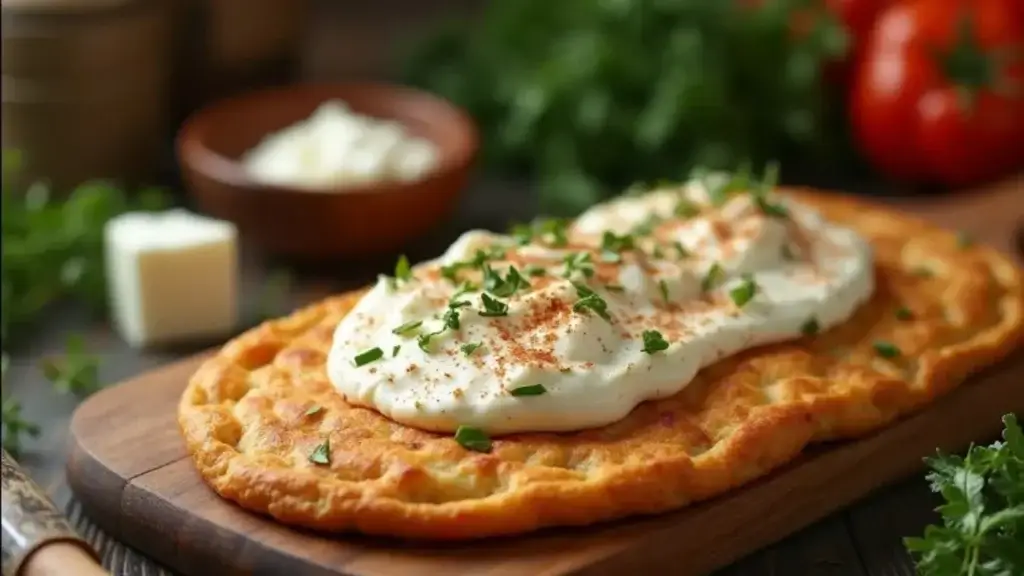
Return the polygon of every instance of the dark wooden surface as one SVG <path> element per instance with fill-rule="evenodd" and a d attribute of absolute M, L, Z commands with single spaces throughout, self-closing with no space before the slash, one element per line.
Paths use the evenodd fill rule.
<path fill-rule="evenodd" d="M 798 459 L 762 479 L 709 501 L 673 513 L 581 528 L 552 529 L 515 538 L 500 538 L 459 545 L 400 543 L 387 539 L 350 536 L 333 538 L 286 527 L 222 500 L 202 481 L 186 451 L 175 420 L 177 404 L 186 381 L 210 355 L 205 353 L 152 371 L 93 395 L 74 412 L 70 428 L 71 453 L 67 469 L 68 484 L 94 521 L 125 542 L 188 574 L 214 569 L 220 574 L 249 574 L 273 565 L 275 573 L 377 576 L 428 576 L 439 573 L 510 575 L 626 574 L 663 571 L 671 565 L 679 576 L 698 576 L 720 568 L 856 501 L 889 482 L 921 469 L 921 459 L 937 449 L 958 452 L 975 440 L 997 435 L 1005 412 L 1024 412 L 1024 389 L 1018 385 L 1024 372 L 1024 354 L 1016 354 L 923 410 L 863 439 L 811 447 Z M 145 444 L 124 439 L 146 437 Z"/>

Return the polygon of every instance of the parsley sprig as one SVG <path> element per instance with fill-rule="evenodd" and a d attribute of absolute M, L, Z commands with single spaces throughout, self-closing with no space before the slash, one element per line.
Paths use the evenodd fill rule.
<path fill-rule="evenodd" d="M 903 543 L 916 561 L 918 572 L 923 576 L 987 576 L 1024 574 L 1024 488 L 1024 435 L 1015 415 L 1011 413 L 1003 416 L 1004 429 L 1001 440 L 987 446 L 971 446 L 964 457 L 940 453 L 926 460 L 931 470 L 927 476 L 933 491 L 940 493 L 945 501 L 937 510 L 941 516 L 941 524 L 928 526 L 922 537 L 908 538 Z"/>

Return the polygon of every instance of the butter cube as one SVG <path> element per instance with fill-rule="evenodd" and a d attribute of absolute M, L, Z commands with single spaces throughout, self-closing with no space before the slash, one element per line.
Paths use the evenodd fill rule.
<path fill-rule="evenodd" d="M 120 336 L 133 347 L 206 339 L 227 335 L 235 329 L 238 319 L 238 268 L 237 231 L 233 224 L 178 209 L 160 213 L 134 212 L 122 214 L 110 220 L 105 227 L 106 274 L 113 322 Z"/>

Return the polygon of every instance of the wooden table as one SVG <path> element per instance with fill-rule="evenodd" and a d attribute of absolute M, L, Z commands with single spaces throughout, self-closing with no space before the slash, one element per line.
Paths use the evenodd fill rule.
<path fill-rule="evenodd" d="M 40 484 L 47 488 L 59 506 L 65 506 L 75 524 L 96 547 L 114 574 L 169 574 L 138 553 L 104 536 L 81 512 L 65 484 L 63 470 L 68 419 L 77 400 L 57 394 L 36 369 L 40 357 L 59 352 L 68 331 L 86 332 L 91 351 L 102 357 L 101 378 L 112 383 L 190 353 L 195 350 L 133 351 L 102 323 L 91 322 L 77 310 L 62 307 L 23 348 L 13 350 L 7 387 L 22 402 L 25 416 L 44 425 L 42 437 L 27 442 L 19 461 Z M 915 573 L 900 541 L 906 536 L 919 535 L 936 517 L 932 510 L 939 500 L 929 492 L 920 474 L 873 496 L 723 570 L 721 574 L 752 575 L 797 574 L 849 576 L 892 576 Z M 1018 250 L 1007 231 L 1024 223 L 1024 175 L 973 196 L 954 198 L 889 198 L 885 200 L 925 214 L 945 214 L 936 218 L 940 223 L 966 230 L 981 240 L 999 243 L 1004 251 Z M 532 211 L 533 200 L 525 186 L 490 183 L 470 187 L 454 219 L 409 255 L 414 259 L 436 255 L 459 231 L 473 226 L 502 230 L 510 219 L 526 219 Z M 359 285 L 390 269 L 394 258 L 370 262 L 324 265 L 290 270 L 294 279 L 292 288 L 271 312 L 278 314 L 332 292 Z M 245 308 L 251 317 L 263 296 L 260 290 L 269 274 L 275 273 L 283 264 L 265 260 L 247 249 L 243 251 Z M 958 209 L 955 223 L 940 206 L 947 202 L 957 202 Z"/>

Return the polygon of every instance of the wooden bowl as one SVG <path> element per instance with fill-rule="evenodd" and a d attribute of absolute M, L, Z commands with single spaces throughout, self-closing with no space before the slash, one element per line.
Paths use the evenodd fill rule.
<path fill-rule="evenodd" d="M 235 223 L 243 238 L 276 255 L 320 258 L 369 256 L 396 251 L 436 225 L 453 210 L 478 149 L 478 135 L 474 123 L 464 112 L 436 96 L 407 87 L 373 83 L 305 84 L 264 90 L 217 102 L 191 116 L 185 123 L 177 136 L 177 153 L 186 187 L 203 212 Z M 407 182 L 384 182 L 313 191 L 297 187 L 265 184 L 250 178 L 239 159 L 266 135 L 308 117 L 321 103 L 333 99 L 343 100 L 356 113 L 390 119 L 402 124 L 409 132 L 434 142 L 439 150 L 439 165 L 421 180 Z"/>

